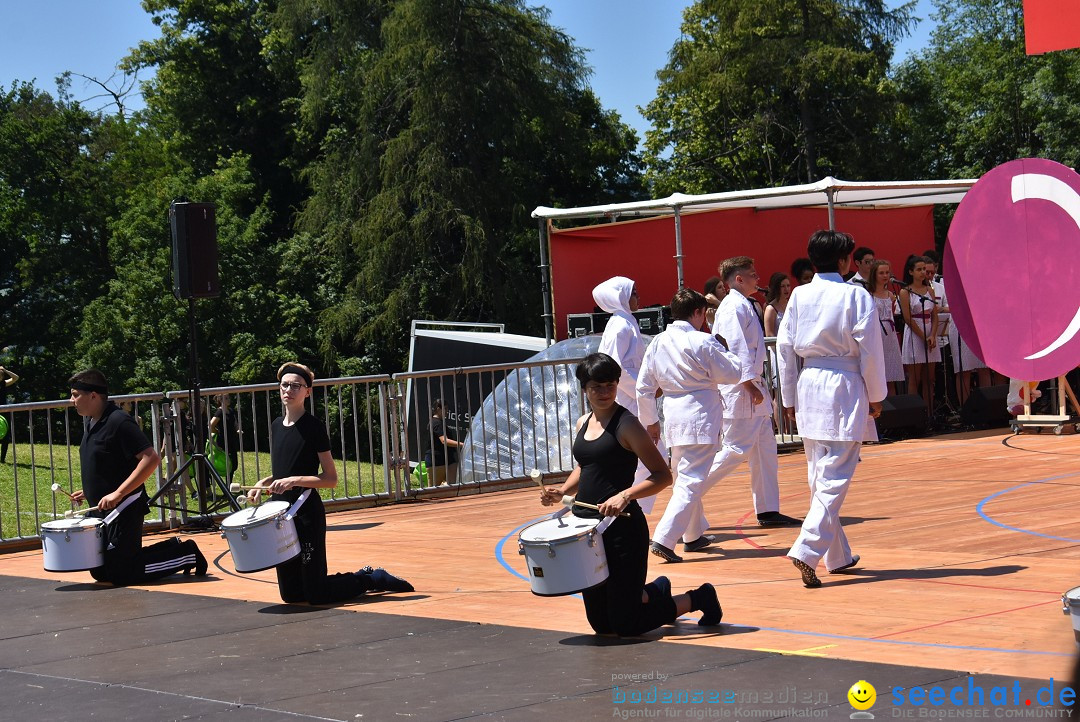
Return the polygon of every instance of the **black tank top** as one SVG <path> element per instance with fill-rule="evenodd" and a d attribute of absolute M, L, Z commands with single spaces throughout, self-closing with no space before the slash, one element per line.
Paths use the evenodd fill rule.
<path fill-rule="evenodd" d="M 638 459 L 635 453 L 623 447 L 618 440 L 616 432 L 627 409 L 616 404 L 616 410 L 600 437 L 594 440 L 586 440 L 585 436 L 592 414 L 583 423 L 573 444 L 573 454 L 581 470 L 576 500 L 597 505 L 633 485 Z M 585 518 L 599 518 L 600 514 L 595 510 L 574 506 L 573 513 L 577 516 Z M 637 501 L 632 501 L 626 511 L 633 511 L 638 508 Z"/>

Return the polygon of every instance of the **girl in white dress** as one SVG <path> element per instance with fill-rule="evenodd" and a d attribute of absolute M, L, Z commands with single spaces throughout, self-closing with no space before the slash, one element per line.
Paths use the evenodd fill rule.
<path fill-rule="evenodd" d="M 897 312 L 897 303 L 896 298 L 889 288 L 889 282 L 892 277 L 891 264 L 886 260 L 875 260 L 870 267 L 868 289 L 873 297 L 882 331 L 882 344 L 887 387 L 891 393 L 898 393 L 897 383 L 906 380 L 901 355 L 900 343 L 895 325 L 895 316 Z"/>
<path fill-rule="evenodd" d="M 906 327 L 904 335 L 901 356 L 907 378 L 907 389 L 909 394 L 917 394 L 921 392 L 929 412 L 932 413 L 933 386 L 936 368 L 935 364 L 941 360 L 940 350 L 937 345 L 938 327 L 938 307 L 933 289 L 926 276 L 926 258 L 913 255 L 906 261 L 904 273 L 904 288 L 900 291 L 899 302 Z"/>

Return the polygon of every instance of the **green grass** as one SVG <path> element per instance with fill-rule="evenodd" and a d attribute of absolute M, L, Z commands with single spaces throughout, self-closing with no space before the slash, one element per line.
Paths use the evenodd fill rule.
<path fill-rule="evenodd" d="M 55 481 L 65 490 L 73 491 L 81 488 L 78 448 L 71 448 L 69 465 L 67 446 L 54 446 L 51 459 L 48 444 L 19 444 L 8 449 L 7 462 L 0 465 L 0 539 L 37 535 L 39 523 L 63 516 L 65 510 L 73 508 L 68 497 L 58 491 L 54 498 L 51 487 Z M 383 491 L 383 467 L 379 464 L 351 461 L 346 463 L 336 459 L 339 482 L 334 492 L 337 498 L 354 497 Z M 270 460 L 268 452 L 247 452 L 242 455 L 232 481 L 249 485 L 270 474 Z M 157 481 L 152 477 L 147 483 L 148 492 L 152 495 L 157 491 Z M 189 500 L 189 507 L 195 511 L 197 503 Z M 330 500 L 331 494 L 324 490 L 321 495 Z"/>

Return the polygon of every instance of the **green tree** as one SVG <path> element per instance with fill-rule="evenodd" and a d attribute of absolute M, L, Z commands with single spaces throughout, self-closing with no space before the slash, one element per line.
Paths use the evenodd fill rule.
<path fill-rule="evenodd" d="M 1025 55 L 1022 0 L 935 0 L 937 25 L 927 48 L 901 65 L 896 74 L 902 109 L 897 122 L 896 137 L 903 147 L 895 162 L 906 165 L 910 174 L 934 178 L 977 177 L 1000 164 L 1019 157 L 1046 156 L 1073 166 L 1080 163 L 1080 133 L 1075 122 L 1080 118 L 1080 55 L 1075 49 L 1041 56 Z"/>
<path fill-rule="evenodd" d="M 308 159 L 296 137 L 299 73 L 293 58 L 274 38 L 270 28 L 277 4 L 276 0 L 143 0 L 143 5 L 161 31 L 160 37 L 140 43 L 124 61 L 124 68 L 133 71 L 143 67 L 155 67 L 155 77 L 141 85 L 146 104 L 145 121 L 164 139 L 167 152 L 201 177 L 213 173 L 221 159 L 240 154 L 248 156 L 257 198 L 270 193 L 271 231 L 281 238 L 288 233 L 293 215 L 305 196 L 305 186 L 296 176 Z"/>
<path fill-rule="evenodd" d="M 536 227 L 528 214 L 536 204 L 578 204 L 631 199 L 641 190 L 635 134 L 612 113 L 604 110 L 586 84 L 581 52 L 546 21 L 546 11 L 527 8 L 519 0 L 407 0 L 359 3 L 336 0 L 294 0 L 281 3 L 280 27 L 303 46 L 303 116 L 306 132 L 320 139 L 319 158 L 307 171 L 313 193 L 300 218 L 305 236 L 296 239 L 317 262 L 325 324 L 321 341 L 324 352 L 371 359 L 371 368 L 395 369 L 405 354 L 409 319 L 506 320 L 515 330 L 539 329 Z"/>
<path fill-rule="evenodd" d="M 109 222 L 117 215 L 119 199 L 132 171 L 125 151 L 134 128 L 121 120 L 88 112 L 68 97 L 66 84 L 61 80 L 57 99 L 27 83 L 15 84 L 0 96 L 0 319 L 0 347 L 5 348 L 4 361 L 23 377 L 16 391 L 30 398 L 57 398 L 72 370 L 72 349 L 77 337 L 82 307 L 101 293 L 103 282 L 112 275 L 108 250 Z"/>
<path fill-rule="evenodd" d="M 197 178 L 191 170 L 172 175 L 162 175 L 131 193 L 126 209 L 113 225 L 109 246 L 110 255 L 121 260 L 103 294 L 87 306 L 76 351 L 82 363 L 108 369 L 116 387 L 131 391 L 154 391 L 188 385 L 188 301 L 176 299 L 172 292 L 171 241 L 167 213 L 170 201 L 182 195 L 215 203 L 222 293 L 220 297 L 195 301 L 201 377 L 204 384 L 265 382 L 283 359 L 312 357 L 313 324 L 309 305 L 301 298 L 279 292 L 279 248 L 265 236 L 271 218 L 266 197 L 260 201 L 246 157 L 239 155 L 221 162 L 212 174 Z"/>
<path fill-rule="evenodd" d="M 875 142 L 892 113 L 892 99 L 887 74 L 895 41 L 908 32 L 914 2 L 889 11 L 882 0 L 699 0 L 685 11 L 681 36 L 672 49 L 670 63 L 660 71 L 657 96 L 644 110 L 653 127 L 646 134 L 646 177 L 657 195 L 678 191 L 695 193 L 809 182 L 829 174 L 852 179 L 879 177 L 884 168 Z"/>

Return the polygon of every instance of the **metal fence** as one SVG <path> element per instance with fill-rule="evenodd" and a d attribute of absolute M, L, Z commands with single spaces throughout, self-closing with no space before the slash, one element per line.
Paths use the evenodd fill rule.
<path fill-rule="evenodd" d="M 339 485 L 323 493 L 328 505 L 389 502 L 416 496 L 440 493 L 434 471 L 422 478 L 413 470 L 433 443 L 426 402 L 435 387 L 450 388 L 449 403 L 462 410 L 460 438 L 480 431 L 466 428 L 474 413 L 510 369 L 563 367 L 562 375 L 571 374 L 575 360 L 453 369 L 415 373 L 317 380 L 309 400 L 309 411 L 326 425 L 338 473 Z M 110 397 L 124 411 L 134 416 L 162 457 L 162 463 L 146 486 L 151 497 L 163 488 L 160 504 L 147 519 L 150 524 L 177 525 L 198 514 L 200 497 L 209 507 L 222 509 L 224 492 L 189 468 L 183 473 L 177 473 L 197 450 L 213 460 L 224 482 L 250 485 L 271 474 L 270 451 L 273 421 L 281 414 L 277 383 L 203 388 L 200 419 L 191 418 L 187 390 Z M 77 506 L 61 491 L 53 492 L 53 484 L 70 494 L 82 486 L 77 448 L 85 427 L 68 400 L 0 406 L 9 429 L 0 446 L 6 457 L 0 465 L 0 543 L 19 543 L 38 538 L 40 524 L 60 517 Z M 509 467 L 495 477 L 472 483 L 451 477 L 446 482 L 456 491 L 525 482 L 524 475 L 511 476 Z M 569 410 L 567 399 L 541 398 L 541 404 Z M 203 449 L 195 449 L 195 423 L 203 429 Z M 567 414 L 556 434 L 569 431 L 574 419 Z M 570 469 L 549 465 L 548 471 L 568 473 Z M 565 384 L 550 393 L 563 393 Z M 416 393 L 423 386 L 427 394 Z"/>
<path fill-rule="evenodd" d="M 391 502 L 419 496 L 482 491 L 527 482 L 532 467 L 558 477 L 572 471 L 571 430 L 586 406 L 572 370 L 580 358 L 558 358 L 530 362 L 315 381 L 308 408 L 328 429 L 339 478 L 338 486 L 324 494 L 329 505 Z M 151 495 L 164 488 L 159 508 L 154 509 L 147 523 L 175 526 L 198 514 L 200 497 L 211 507 L 221 510 L 224 492 L 189 472 L 176 474 L 195 451 L 194 430 L 197 421 L 204 433 L 203 454 L 215 461 L 224 481 L 250 485 L 271 474 L 270 449 L 272 421 L 281 414 L 277 383 L 215 387 L 202 390 L 202 412 L 198 420 L 191 418 L 187 390 L 110 397 L 126 412 L 134 416 L 162 457 L 162 464 L 147 485 Z M 0 545 L 38 538 L 40 524 L 62 516 L 75 506 L 65 494 L 52 492 L 53 484 L 70 493 L 82 487 L 77 447 L 83 432 L 83 423 L 66 400 L 0 406 L 10 431 L 0 442 Z M 774 418 L 781 447 L 799 443 L 780 412 L 782 401 L 773 370 L 774 339 L 768 339 L 770 351 L 765 373 L 778 402 Z M 443 439 L 433 432 L 433 400 L 443 401 Z M 447 440 L 460 443 L 456 457 L 446 452 Z"/>

